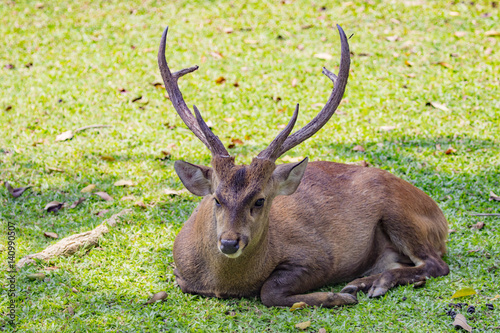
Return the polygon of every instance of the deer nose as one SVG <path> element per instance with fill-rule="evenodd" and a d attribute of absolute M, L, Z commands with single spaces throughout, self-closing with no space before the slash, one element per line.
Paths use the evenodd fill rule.
<path fill-rule="evenodd" d="M 239 240 L 225 239 L 221 239 L 221 241 L 220 250 L 225 254 L 233 254 L 237 252 L 239 248 Z"/>

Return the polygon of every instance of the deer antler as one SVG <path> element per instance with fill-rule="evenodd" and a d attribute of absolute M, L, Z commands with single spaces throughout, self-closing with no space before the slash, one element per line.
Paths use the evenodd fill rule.
<path fill-rule="evenodd" d="M 343 96 L 349 75 L 350 59 L 350 53 L 347 38 L 342 28 L 337 25 L 341 41 L 341 59 L 338 77 L 334 74 L 324 67 L 322 73 L 326 75 L 334 84 L 334 88 L 327 102 L 321 111 L 312 121 L 289 137 L 288 136 L 295 122 L 298 111 L 298 104 L 290 122 L 287 126 L 271 143 L 265 150 L 258 154 L 258 158 L 275 160 L 284 153 L 312 136 L 324 126 L 335 112 Z"/>
<path fill-rule="evenodd" d="M 183 121 L 192 132 L 207 146 L 214 156 L 222 156 L 229 157 L 229 154 L 220 140 L 209 128 L 203 120 L 196 107 L 194 107 L 197 116 L 195 118 L 185 102 L 177 82 L 179 78 L 198 69 L 198 66 L 191 67 L 172 73 L 169 68 L 165 57 L 166 37 L 167 39 L 168 26 L 164 31 L 161 40 L 158 55 L 158 61 L 160 72 L 170 99 L 177 112 Z"/>

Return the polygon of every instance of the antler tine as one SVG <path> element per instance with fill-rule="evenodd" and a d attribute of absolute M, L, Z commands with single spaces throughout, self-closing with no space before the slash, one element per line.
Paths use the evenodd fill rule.
<path fill-rule="evenodd" d="M 291 119 L 287 125 L 269 145 L 266 149 L 262 151 L 258 154 L 257 158 L 262 159 L 266 159 L 274 161 L 281 155 L 279 154 L 281 146 L 288 136 L 292 130 L 296 122 L 298 116 L 299 108 L 299 104 L 297 104 L 294 112 Z"/>
<path fill-rule="evenodd" d="M 324 67 L 322 73 L 332 80 L 334 84 L 334 88 L 327 102 L 319 114 L 310 122 L 308 124 L 292 135 L 286 138 L 282 145 L 276 158 L 280 156 L 289 150 L 312 136 L 324 126 L 335 112 L 340 103 L 343 96 L 349 75 L 350 61 L 350 52 L 347 38 L 342 28 L 338 24 L 337 26 L 341 41 L 341 59 L 338 77 Z"/>
<path fill-rule="evenodd" d="M 217 153 L 222 152 L 224 156 L 228 154 L 219 138 L 213 134 L 200 116 L 198 120 L 194 117 L 192 113 L 185 103 L 177 82 L 179 78 L 198 69 L 198 66 L 189 67 L 173 73 L 172 74 L 169 68 L 165 56 L 166 41 L 168 30 L 168 25 L 162 35 L 158 55 L 158 65 L 170 99 L 177 112 L 183 121 L 192 132 L 209 148 L 212 153 Z M 200 118 L 203 125 L 207 128 L 203 128 L 199 120 Z"/>
<path fill-rule="evenodd" d="M 223 157 L 231 157 L 220 140 L 210 129 L 203 119 L 197 107 L 194 104 L 193 107 L 198 124 L 209 144 L 209 149 L 211 150 L 212 154 Z"/>

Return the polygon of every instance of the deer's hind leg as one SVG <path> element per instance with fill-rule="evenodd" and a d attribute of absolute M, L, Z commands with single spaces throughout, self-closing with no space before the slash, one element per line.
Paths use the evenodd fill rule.
<path fill-rule="evenodd" d="M 449 266 L 440 258 L 445 250 L 445 235 L 443 235 L 443 226 L 448 226 L 441 212 L 442 220 L 440 217 L 436 222 L 421 216 L 415 219 L 405 221 L 390 219 L 380 222 L 386 236 L 386 247 L 372 269 L 367 272 L 367 276 L 353 281 L 343 288 L 341 293 L 355 294 L 359 291 L 363 291 L 370 297 L 382 296 L 391 288 L 398 285 L 404 285 L 422 281 L 430 277 L 437 277 L 449 274 Z"/>

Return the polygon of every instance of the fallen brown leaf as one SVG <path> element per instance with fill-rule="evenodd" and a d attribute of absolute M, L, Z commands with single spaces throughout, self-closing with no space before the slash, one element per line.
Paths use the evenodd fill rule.
<path fill-rule="evenodd" d="M 489 195 L 490 195 L 489 199 L 491 200 L 500 201 L 500 196 L 496 195 L 493 191 L 490 191 Z"/>
<path fill-rule="evenodd" d="M 223 31 L 228 34 L 232 33 L 233 32 L 233 28 L 229 27 L 225 28 L 224 27 Z"/>
<path fill-rule="evenodd" d="M 119 200 L 124 201 L 130 201 L 135 200 L 135 196 L 131 195 L 123 197 Z"/>
<path fill-rule="evenodd" d="M 313 57 L 320 59 L 327 60 L 333 59 L 333 56 L 331 54 L 325 53 L 316 53 L 318 54 L 314 54 Z"/>
<path fill-rule="evenodd" d="M 454 328 L 459 327 L 469 332 L 473 331 L 472 330 L 472 327 L 468 324 L 466 319 L 464 315 L 460 314 L 456 314 L 453 324 Z"/>
<path fill-rule="evenodd" d="M 364 147 L 360 145 L 357 145 L 353 147 L 353 149 L 354 151 L 365 152 L 365 148 Z"/>
<path fill-rule="evenodd" d="M 399 40 L 400 38 L 399 36 L 395 35 L 394 36 L 390 36 L 386 37 L 386 41 L 387 40 L 391 42 L 394 42 Z"/>
<path fill-rule="evenodd" d="M 464 287 L 464 288 L 458 290 L 450 297 L 452 298 L 456 298 L 468 296 L 475 295 L 476 293 L 476 291 L 472 288 L 468 287 Z"/>
<path fill-rule="evenodd" d="M 50 238 L 57 239 L 58 237 L 57 233 L 51 232 L 44 232 L 44 236 L 48 238 Z"/>
<path fill-rule="evenodd" d="M 91 184 L 85 187 L 81 190 L 81 193 L 89 193 L 96 188 L 96 185 L 95 184 Z"/>
<path fill-rule="evenodd" d="M 64 132 L 56 136 L 55 142 L 57 142 L 69 140 L 73 138 L 74 136 L 73 132 L 70 130 L 65 132 Z"/>
<path fill-rule="evenodd" d="M 140 201 L 138 201 L 134 203 L 134 206 L 137 206 L 143 208 L 147 208 L 147 206 L 144 202 Z"/>
<path fill-rule="evenodd" d="M 301 309 L 302 309 L 308 306 L 307 303 L 303 302 L 296 302 L 298 303 L 294 303 L 290 309 L 290 311 L 295 311 Z"/>
<path fill-rule="evenodd" d="M 302 322 L 295 325 L 295 327 L 301 330 L 304 330 L 311 326 L 311 321 L 304 321 L 306 322 Z"/>
<path fill-rule="evenodd" d="M 245 38 L 244 43 L 249 44 L 256 44 L 259 42 L 256 40 L 250 39 L 246 39 Z"/>
<path fill-rule="evenodd" d="M 47 212 L 56 212 L 60 210 L 63 207 L 64 203 L 63 201 L 63 203 L 56 201 L 51 201 L 53 202 L 49 202 L 44 208 Z"/>
<path fill-rule="evenodd" d="M 453 69 L 453 66 L 446 62 L 438 62 L 437 64 L 441 66 L 446 68 Z"/>
<path fill-rule="evenodd" d="M 105 209 L 103 210 L 102 210 L 95 214 L 96 216 L 101 217 L 105 215 L 105 214 L 109 212 L 109 209 Z"/>
<path fill-rule="evenodd" d="M 164 301 L 167 299 L 168 295 L 165 291 L 161 291 L 152 295 L 150 299 L 143 304 L 144 305 L 150 304 L 154 303 L 158 301 Z"/>
<path fill-rule="evenodd" d="M 460 13 L 455 11 L 450 11 L 449 14 L 451 16 L 460 16 Z"/>
<path fill-rule="evenodd" d="M 72 306 L 68 306 L 66 309 L 66 310 L 68 313 L 68 314 L 73 316 L 75 313 L 74 308 Z"/>
<path fill-rule="evenodd" d="M 46 276 L 44 273 L 31 273 L 33 274 L 28 274 L 26 277 L 30 280 L 44 280 Z"/>
<path fill-rule="evenodd" d="M 456 31 L 454 34 L 455 36 L 459 38 L 463 37 L 467 35 L 467 32 L 463 31 Z"/>
<path fill-rule="evenodd" d="M 158 82 L 156 82 L 152 83 L 153 86 L 158 89 L 165 89 L 165 87 L 162 83 Z"/>
<path fill-rule="evenodd" d="M 447 155 L 453 154 L 457 152 L 457 150 L 452 147 L 449 147 L 445 152 L 446 156 Z"/>
<path fill-rule="evenodd" d="M 409 61 L 410 60 L 405 60 L 405 65 L 409 67 L 413 67 L 414 65 L 414 63 Z"/>
<path fill-rule="evenodd" d="M 62 173 L 66 171 L 64 170 L 59 168 L 51 167 L 47 167 L 48 172 L 49 171 L 60 172 Z"/>
<path fill-rule="evenodd" d="M 80 198 L 74 202 L 73 203 L 69 208 L 72 209 L 76 208 L 76 207 L 84 201 L 87 200 L 83 197 L 81 198 Z"/>
<path fill-rule="evenodd" d="M 18 188 L 14 188 L 10 185 L 8 181 L 6 181 L 5 184 L 4 184 L 10 194 L 15 198 L 20 197 L 25 191 L 31 187 L 31 186 L 24 187 Z"/>
<path fill-rule="evenodd" d="M 43 268 L 48 271 L 54 271 L 59 269 L 59 267 L 55 266 L 51 266 Z"/>
<path fill-rule="evenodd" d="M 94 194 L 102 198 L 103 200 L 108 201 L 113 201 L 113 199 L 110 195 L 105 192 L 95 192 Z"/>
<path fill-rule="evenodd" d="M 296 78 L 292 79 L 291 85 L 292 87 L 296 87 L 298 82 L 298 80 L 299 79 Z"/>
<path fill-rule="evenodd" d="M 135 186 L 135 183 L 133 181 L 129 180 L 120 180 L 116 182 L 115 181 L 114 186 Z"/>
<path fill-rule="evenodd" d="M 113 156 L 107 155 L 101 155 L 100 158 L 105 161 L 111 162 L 116 160 Z"/>
<path fill-rule="evenodd" d="M 223 77 L 221 76 L 219 77 L 214 81 L 218 84 L 221 84 L 227 80 Z"/>
<path fill-rule="evenodd" d="M 223 57 L 223 55 L 219 52 L 215 51 L 211 51 L 213 52 L 210 52 L 210 55 L 215 58 L 218 59 L 222 59 Z"/>
<path fill-rule="evenodd" d="M 436 102 L 431 102 L 427 103 L 427 104 L 432 106 L 437 109 L 439 109 L 443 111 L 449 111 L 449 110 L 446 106 L 446 105 Z"/>
<path fill-rule="evenodd" d="M 232 117 L 227 117 L 229 118 L 224 118 L 223 120 L 229 123 L 233 123 L 236 119 Z"/>
<path fill-rule="evenodd" d="M 484 222 L 481 221 L 477 222 L 474 226 L 473 224 L 472 228 L 479 230 L 483 228 L 485 224 Z"/>
<path fill-rule="evenodd" d="M 71 289 L 73 293 L 78 293 L 79 291 L 74 287 Z"/>
<path fill-rule="evenodd" d="M 168 189 L 168 188 L 164 190 L 164 194 L 169 195 L 180 195 L 185 193 L 189 193 L 190 192 L 186 189 L 178 190 Z"/>
<path fill-rule="evenodd" d="M 492 37 L 496 37 L 500 36 L 500 31 L 490 30 L 491 31 L 487 31 L 483 34 L 485 34 L 485 36 Z"/>

